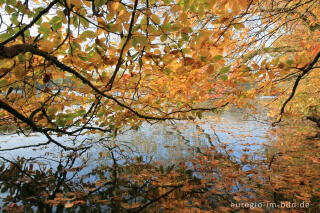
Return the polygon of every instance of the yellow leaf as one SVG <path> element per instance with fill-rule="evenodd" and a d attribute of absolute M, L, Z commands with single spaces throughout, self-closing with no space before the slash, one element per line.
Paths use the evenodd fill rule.
<path fill-rule="evenodd" d="M 74 206 L 74 204 L 72 203 L 66 203 L 65 206 L 65 208 L 70 208 Z"/>
<path fill-rule="evenodd" d="M 126 209 L 132 209 L 137 208 L 141 205 L 138 203 L 130 204 L 126 203 L 121 203 L 121 206 Z"/>
<path fill-rule="evenodd" d="M 157 15 L 153 14 L 152 14 L 151 18 L 153 22 L 157 23 L 155 24 L 160 24 L 160 19 Z"/>
<path fill-rule="evenodd" d="M 119 4 L 120 6 L 119 2 L 109 1 L 108 2 L 108 9 L 111 14 L 114 14 L 119 8 Z"/>
<path fill-rule="evenodd" d="M 237 4 L 243 9 L 247 9 L 248 5 L 248 1 L 246 0 L 238 0 Z"/>
<path fill-rule="evenodd" d="M 173 12 L 177 12 L 182 10 L 182 7 L 178 5 L 175 5 L 171 7 L 170 11 Z"/>
<path fill-rule="evenodd" d="M 82 6 L 82 1 L 80 0 L 70 0 L 70 4 L 74 5 L 75 9 L 80 9 Z"/>

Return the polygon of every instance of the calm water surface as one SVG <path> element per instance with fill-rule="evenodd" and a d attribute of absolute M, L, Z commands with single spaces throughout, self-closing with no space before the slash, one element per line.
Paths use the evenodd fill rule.
<path fill-rule="evenodd" d="M 202 120 L 193 122 L 189 121 L 167 122 L 163 122 L 152 124 L 145 123 L 137 130 L 131 130 L 119 135 L 113 139 L 107 139 L 103 142 L 96 142 L 105 139 L 99 135 L 93 135 L 78 137 L 76 141 L 83 141 L 82 145 L 93 145 L 89 152 L 90 159 L 96 160 L 97 154 L 104 151 L 106 145 L 111 145 L 118 144 L 128 155 L 137 154 L 152 158 L 154 160 L 170 164 L 178 160 L 182 160 L 189 157 L 193 152 L 197 148 L 203 149 L 209 147 L 224 144 L 235 152 L 232 154 L 237 158 L 243 154 L 243 151 L 250 143 L 252 151 L 258 151 L 267 140 L 265 137 L 270 125 L 262 122 L 249 119 L 242 113 L 234 111 L 225 113 L 221 115 L 212 115 Z M 40 148 L 27 148 L 9 151 L 4 151 L 0 152 L 0 156 L 14 160 L 18 156 L 28 158 L 44 157 L 51 155 L 59 155 L 60 149 L 53 144 Z M 0 149 L 8 149 L 20 146 L 43 143 L 46 142 L 46 138 L 39 134 L 33 134 L 28 137 L 23 135 L 11 134 L 2 134 L 0 137 Z M 60 143 L 76 146 L 77 144 L 69 139 L 64 137 L 57 138 Z"/>

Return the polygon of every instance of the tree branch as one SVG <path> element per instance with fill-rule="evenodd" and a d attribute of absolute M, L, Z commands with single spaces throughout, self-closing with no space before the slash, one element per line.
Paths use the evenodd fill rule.
<path fill-rule="evenodd" d="M 313 60 L 308 66 L 303 69 L 302 68 L 302 73 L 298 76 L 294 84 L 290 95 L 283 104 L 281 108 L 280 113 L 278 120 L 272 123 L 272 126 L 274 126 L 279 123 L 281 122 L 282 116 L 284 112 L 286 106 L 289 102 L 294 96 L 296 92 L 297 88 L 299 84 L 299 83 L 304 76 L 311 71 L 313 67 L 318 61 L 320 57 L 320 52 L 318 52 Z"/>
<path fill-rule="evenodd" d="M 148 120 L 179 120 L 175 117 L 169 117 L 170 115 L 178 113 L 186 113 L 192 111 L 199 111 L 199 110 L 203 111 L 216 110 L 218 107 L 206 108 L 191 108 L 187 110 L 179 110 L 166 114 L 162 116 L 153 116 L 142 114 L 129 106 L 121 102 L 114 97 L 110 95 L 106 94 L 93 85 L 92 82 L 83 76 L 78 72 L 72 68 L 62 63 L 54 56 L 44 51 L 37 48 L 36 46 L 28 44 L 16 44 L 18 45 L 13 45 L 9 47 L 3 47 L 0 53 L 0 58 L 12 58 L 16 56 L 21 53 L 31 52 L 32 54 L 44 57 L 47 60 L 51 62 L 56 66 L 64 71 L 72 74 L 79 79 L 85 84 L 89 86 L 93 91 L 102 96 L 113 101 L 120 106 L 128 110 L 134 114 L 138 117 Z M 59 129 L 60 128 L 54 129 L 44 129 L 37 127 L 35 123 L 21 114 L 16 110 L 4 102 L 0 100 L 0 107 L 4 109 L 16 117 L 20 120 L 26 123 L 35 131 L 41 132 L 45 134 L 49 139 L 54 140 L 46 133 L 49 131 L 53 131 L 60 132 L 64 134 L 70 134 L 72 133 Z M 61 143 L 60 146 L 65 147 Z M 59 144 L 56 140 L 55 143 Z M 222 106 L 221 107 L 226 106 L 226 104 Z M 65 149 L 71 149 L 67 147 Z"/>
<path fill-rule="evenodd" d="M 59 2 L 59 0 L 55 0 L 52 2 L 43 10 L 27 25 L 14 35 L 8 39 L 0 43 L 0 47 L 5 45 L 11 41 L 15 40 L 18 36 L 23 35 L 23 33 L 27 30 L 34 24 L 46 13 L 57 3 Z"/>
<path fill-rule="evenodd" d="M 71 150 L 75 151 L 80 149 L 77 148 L 73 148 L 65 146 L 60 143 L 56 141 L 50 136 L 48 132 L 50 130 L 46 129 L 42 129 L 42 128 L 37 126 L 33 121 L 23 115 L 15 109 L 11 107 L 11 106 L 4 102 L 0 99 L 0 109 L 2 108 L 4 109 L 11 114 L 16 118 L 27 124 L 31 127 L 33 131 L 36 131 L 44 134 L 49 140 L 49 142 L 51 142 L 57 145 L 65 150 Z M 54 129 L 54 131 L 59 132 L 63 131 L 61 132 L 65 133 L 65 131 L 58 129 Z"/>
<path fill-rule="evenodd" d="M 123 61 L 122 59 L 124 52 L 124 48 L 125 50 L 126 46 L 131 38 L 132 34 L 132 30 L 134 23 L 134 21 L 136 13 L 138 2 L 138 0 L 135 0 L 134 6 L 131 19 L 130 26 L 129 26 L 127 38 L 121 49 L 121 50 L 117 64 L 114 72 L 111 78 L 107 84 L 106 86 L 108 89 L 109 92 L 112 88 L 113 83 Z"/>

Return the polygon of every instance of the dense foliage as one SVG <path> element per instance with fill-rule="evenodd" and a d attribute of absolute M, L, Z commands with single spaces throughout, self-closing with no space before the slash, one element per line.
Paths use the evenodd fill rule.
<path fill-rule="evenodd" d="M 319 56 L 319 24 L 317 15 L 319 11 L 319 1 L 215 1 L 106 1 L 28 1 L 2 0 L 1 5 L 1 91 L 1 123 L 3 127 L 13 124 L 24 132 L 27 128 L 44 133 L 52 142 L 51 133 L 74 135 L 98 131 L 105 132 L 114 132 L 128 125 L 136 129 L 142 121 L 193 118 L 204 110 L 215 110 L 230 104 L 241 106 L 250 106 L 250 100 L 263 91 L 275 95 L 287 93 L 280 113 L 285 114 L 285 107 L 295 94 L 300 81 L 305 85 L 299 94 L 299 105 L 293 108 L 305 109 L 318 104 L 318 91 L 310 91 L 310 86 L 315 85 L 317 81 L 317 63 Z M 211 99 L 209 108 L 200 108 L 198 103 Z M 289 85 L 283 82 L 289 79 Z"/>

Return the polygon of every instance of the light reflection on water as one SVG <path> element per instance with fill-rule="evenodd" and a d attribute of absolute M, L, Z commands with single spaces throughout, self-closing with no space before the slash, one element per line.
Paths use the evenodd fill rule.
<path fill-rule="evenodd" d="M 213 146 L 222 144 L 227 146 L 226 150 L 233 150 L 232 155 L 236 158 L 241 157 L 248 144 L 253 151 L 258 150 L 265 141 L 264 137 L 267 131 L 270 126 L 256 121 L 245 120 L 244 114 L 234 111 L 218 115 L 208 116 L 200 121 L 194 121 L 160 122 L 152 125 L 145 123 L 137 130 L 131 130 L 120 135 L 116 138 L 112 140 L 108 140 L 103 144 L 116 144 L 123 146 L 123 150 L 129 155 L 141 155 L 166 164 L 171 164 L 177 161 L 185 159 L 193 155 L 198 148 L 203 149 Z M 0 145 L 1 149 L 6 149 L 26 145 L 42 143 L 46 142 L 46 138 L 42 135 L 36 134 L 26 137 L 22 135 L 13 134 L 11 135 L 0 135 Z M 60 149 L 53 145 L 49 145 L 44 149 L 32 148 L 1 152 L 1 156 L 7 158 L 14 159 L 18 156 L 27 158 L 41 156 L 56 155 L 58 158 Z M 104 146 L 100 144 L 95 144 L 88 152 L 91 160 L 95 161 L 98 160 L 98 153 L 104 151 Z M 85 144 L 93 145 L 91 144 L 103 138 L 99 135 L 88 135 L 77 138 L 80 141 L 87 139 Z M 59 141 L 72 146 L 74 142 L 68 142 L 66 137 L 55 138 Z"/>
<path fill-rule="evenodd" d="M 92 173 L 92 170 L 101 166 L 101 165 L 112 166 L 113 162 L 111 157 L 101 158 L 101 153 L 106 153 L 108 147 L 113 147 L 116 143 L 119 147 L 120 152 L 114 152 L 115 158 L 121 159 L 124 156 L 130 157 L 141 156 L 147 161 L 158 161 L 165 165 L 175 164 L 179 162 L 185 162 L 200 152 L 212 146 L 217 146 L 222 153 L 233 157 L 233 159 L 239 160 L 244 153 L 253 153 L 257 151 L 262 152 L 261 146 L 265 141 L 264 137 L 270 125 L 252 121 L 245 120 L 244 114 L 235 111 L 225 113 L 221 115 L 203 116 L 207 118 L 197 121 L 161 122 L 152 125 L 145 123 L 137 130 L 132 130 L 118 136 L 114 139 L 107 139 L 99 143 L 94 143 L 104 138 L 99 135 L 85 135 L 77 139 L 80 141 L 86 140 L 85 145 L 90 145 L 94 144 L 85 155 L 85 159 L 77 158 L 73 167 L 85 165 L 86 167 L 77 173 L 77 177 Z M 54 172 L 58 167 L 60 160 L 66 157 L 71 152 L 61 152 L 61 149 L 52 144 L 41 148 L 31 148 L 0 152 L 0 157 L 6 158 L 13 161 L 18 157 L 28 159 L 33 159 L 29 163 L 34 162 L 34 170 L 40 169 L 44 165 L 48 168 L 52 168 Z M 26 145 L 37 144 L 46 142 L 46 138 L 39 134 L 34 134 L 29 137 L 21 135 L 13 134 L 0 136 L 0 149 L 7 149 Z M 53 138 L 65 145 L 76 146 L 75 142 L 65 137 Z M 93 183 L 96 181 L 96 176 L 90 175 L 84 180 Z M 116 162 L 120 164 L 126 164 L 126 159 Z M 73 178 L 74 175 L 71 171 L 66 177 Z M 246 150 L 249 147 L 245 144 L 250 144 L 250 151 Z M 3 205 L 1 197 L 0 199 L 0 207 Z M 2 196 L 8 195 L 3 192 Z"/>

